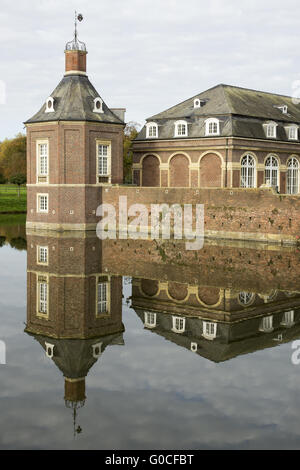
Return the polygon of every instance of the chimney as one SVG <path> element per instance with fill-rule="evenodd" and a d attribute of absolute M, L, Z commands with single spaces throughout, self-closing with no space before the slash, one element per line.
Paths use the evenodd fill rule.
<path fill-rule="evenodd" d="M 68 74 L 86 74 L 86 59 L 87 51 L 77 50 L 65 50 L 65 73 Z"/>

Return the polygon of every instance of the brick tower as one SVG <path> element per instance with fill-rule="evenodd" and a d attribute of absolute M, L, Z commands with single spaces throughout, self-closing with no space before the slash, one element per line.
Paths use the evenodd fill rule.
<path fill-rule="evenodd" d="M 65 46 L 65 73 L 61 81 L 36 114 L 25 122 L 27 130 L 27 187 L 28 191 L 27 214 L 27 227 L 37 229 L 60 230 L 85 230 L 94 229 L 96 225 L 96 209 L 101 202 L 103 186 L 123 183 L 123 149 L 124 109 L 110 109 L 90 82 L 86 72 L 86 61 L 87 53 L 85 44 L 78 40 L 76 22 L 74 39 Z"/>

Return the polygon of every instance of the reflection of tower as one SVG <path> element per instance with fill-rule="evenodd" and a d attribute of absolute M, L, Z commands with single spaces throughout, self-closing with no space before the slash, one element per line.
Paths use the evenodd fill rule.
<path fill-rule="evenodd" d="M 122 278 L 118 276 L 111 276 L 108 272 L 102 273 L 102 243 L 92 232 L 77 232 L 76 236 L 67 233 L 61 234 L 54 232 L 49 236 L 36 232 L 32 234 L 27 232 L 28 253 L 27 262 L 27 317 L 26 332 L 34 336 L 44 349 L 47 357 L 51 359 L 62 372 L 65 379 L 65 405 L 73 410 L 74 430 L 75 434 L 82 430 L 76 424 L 77 410 L 83 406 L 86 398 L 85 389 L 85 379 L 90 369 L 100 357 L 108 345 L 124 345 L 122 335 L 124 328 L 122 321 Z"/>

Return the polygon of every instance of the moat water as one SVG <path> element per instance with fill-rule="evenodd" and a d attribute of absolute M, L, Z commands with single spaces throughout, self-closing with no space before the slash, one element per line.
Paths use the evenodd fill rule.
<path fill-rule="evenodd" d="M 201 265 L 199 259 L 189 263 L 181 262 L 169 269 L 167 256 L 143 264 L 141 252 L 137 252 L 136 273 L 134 258 L 117 242 L 111 247 L 98 248 L 97 240 L 62 239 L 31 234 L 26 239 L 24 219 L 13 218 L 7 222 L 0 220 L 0 307 L 1 317 L 0 340 L 7 350 L 1 352 L 0 377 L 0 449 L 300 449 L 300 367 L 292 359 L 296 340 L 300 338 L 300 280 L 297 288 L 296 264 L 300 257 L 296 249 L 272 251 L 272 266 L 266 264 L 265 275 L 261 259 L 269 250 L 262 249 L 260 257 L 253 251 L 251 270 L 246 267 L 244 278 L 234 274 L 238 261 L 232 260 L 228 269 Z M 93 335 L 94 292 L 88 284 L 78 284 L 85 276 L 93 282 L 95 272 L 113 280 L 109 303 L 116 318 L 111 331 L 109 320 L 104 320 L 103 336 L 98 324 Z M 49 318 L 35 319 L 37 297 L 34 278 L 41 272 L 61 283 L 57 295 L 49 293 Z M 36 265 L 36 246 L 49 246 L 49 266 Z M 75 390 L 66 398 L 65 381 L 68 374 L 71 383 L 85 379 L 85 392 Z M 203 337 L 204 320 L 218 324 L 217 337 L 209 339 Z M 186 318 L 185 332 L 179 333 L 172 331 L 172 316 Z M 151 328 L 144 325 L 144 312 L 156 312 L 156 326 Z M 272 328 L 262 331 L 263 317 L 270 314 L 274 316 Z M 101 249 L 109 251 L 106 259 L 104 254 L 99 269 L 94 263 Z M 283 324 L 284 313 L 292 311 L 291 324 Z M 52 358 L 46 355 L 45 343 L 54 345 Z M 245 253 L 246 248 L 236 247 L 237 260 Z M 224 257 L 224 249 L 218 245 L 213 251 Z M 222 294 L 220 303 L 214 300 L 218 288 Z M 52 266 L 50 257 L 55 253 L 60 253 Z M 196 275 L 205 269 L 205 275 L 200 282 Z M 76 302 L 79 290 L 83 300 L 81 304 Z M 76 256 L 74 264 L 68 260 L 72 253 Z M 121 292 L 116 286 L 121 279 L 123 287 Z M 101 355 L 93 346 L 100 344 Z M 84 330 L 81 323 L 92 325 Z M 192 343 L 197 345 L 197 351 L 192 351 Z M 166 296 L 168 282 L 171 295 Z M 186 291 L 192 296 L 187 302 Z M 145 253 L 152 251 L 147 244 Z M 281 277 L 282 266 L 287 266 Z M 246 290 L 247 271 L 249 286 Z M 89 261 L 89 248 L 93 253 Z M 201 300 L 198 306 L 195 299 Z"/>

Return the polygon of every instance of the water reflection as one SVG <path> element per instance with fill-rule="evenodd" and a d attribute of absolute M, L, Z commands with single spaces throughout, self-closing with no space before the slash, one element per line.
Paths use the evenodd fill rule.
<path fill-rule="evenodd" d="M 297 426 L 297 418 L 284 407 L 286 392 L 291 400 L 299 388 L 297 368 L 290 364 L 290 348 L 276 348 L 275 356 L 267 355 L 276 347 L 300 337 L 299 251 L 293 249 L 241 244 L 207 244 L 200 252 L 186 252 L 182 243 L 126 240 L 100 240 L 92 233 L 70 234 L 27 232 L 27 304 L 26 339 L 40 348 L 45 360 L 54 363 L 56 370 L 49 372 L 51 384 L 56 376 L 60 380 L 56 394 L 51 397 L 52 412 L 58 414 L 65 433 L 70 434 L 70 420 L 64 418 L 59 407 L 66 405 L 69 418 L 73 417 L 73 432 L 83 447 L 111 447 L 111 435 L 116 436 L 115 448 L 179 448 L 193 448 L 243 444 L 251 433 L 262 446 L 266 423 L 285 423 L 287 427 L 267 437 L 273 443 L 280 435 L 287 447 L 298 440 L 296 429 L 291 442 L 287 430 L 293 417 Z M 52 427 L 47 425 L 48 435 L 56 447 L 64 447 L 64 442 L 56 440 Z M 97 439 L 99 421 L 93 416 L 96 412 L 107 431 L 101 435 L 101 445 Z M 124 344 L 125 331 L 126 346 L 109 354 L 109 346 Z M 132 283 L 128 309 L 123 293 L 130 288 Z M 232 388 L 232 382 L 240 384 L 241 391 Z M 36 399 L 43 401 L 37 386 Z M 46 377 L 39 368 L 38 375 L 45 381 Z M 121 319 L 125 314 L 126 333 Z M 276 415 L 282 408 L 285 417 Z M 296 393 L 293 405 L 298 406 Z M 240 415 L 245 415 L 242 426 Z M 260 351 L 259 360 L 254 352 Z M 127 407 L 120 405 L 125 399 Z M 33 353 L 30 361 L 36 361 Z M 257 402 L 258 392 L 262 398 Z"/>
<path fill-rule="evenodd" d="M 85 382 L 88 372 L 101 356 L 108 345 L 123 345 L 122 300 L 122 277 L 102 272 L 102 260 L 101 245 L 95 237 L 86 238 L 86 234 L 81 233 L 77 237 L 59 236 L 27 235 L 28 248 L 27 265 L 27 322 L 25 331 L 36 339 L 44 349 L 47 357 L 52 360 L 64 376 L 65 393 L 64 397 L 66 406 L 73 410 L 74 434 L 81 432 L 81 427 L 76 423 L 77 410 L 84 406 L 86 397 Z"/>

